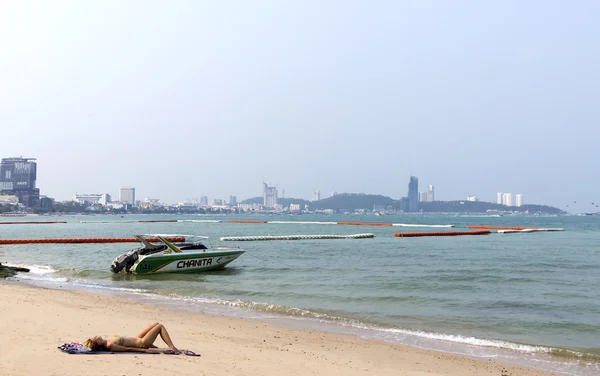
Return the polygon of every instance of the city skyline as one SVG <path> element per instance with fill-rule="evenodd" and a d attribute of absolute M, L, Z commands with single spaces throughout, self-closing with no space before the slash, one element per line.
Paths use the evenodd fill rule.
<path fill-rule="evenodd" d="M 40 194 L 40 189 L 36 187 L 37 175 L 37 158 L 10 157 L 2 159 L 0 173 L 0 196 L 7 200 L 13 195 L 28 207 L 37 206 L 41 197 L 48 197 Z M 129 206 L 157 204 L 162 199 L 145 197 L 136 201 L 136 188 L 131 186 L 121 186 L 119 190 L 119 201 L 113 201 L 110 193 L 75 193 L 70 200 L 57 200 L 61 201 L 73 201 L 81 203 L 94 203 L 117 208 L 129 205 Z M 433 184 L 429 184 L 426 191 L 419 190 L 418 177 L 411 175 L 409 181 L 407 194 L 399 199 L 407 199 L 408 212 L 418 212 L 420 202 L 434 202 L 435 192 Z M 180 199 L 175 202 L 180 205 L 198 204 L 202 206 L 237 205 L 237 195 L 229 195 L 229 201 L 224 200 L 222 194 L 212 199 L 210 205 L 208 203 L 208 196 L 202 194 L 199 199 Z M 271 186 L 263 181 L 262 186 L 263 204 L 264 208 L 274 208 L 278 207 L 279 191 L 277 186 Z M 523 200 L 523 194 L 519 193 L 515 194 L 515 200 L 513 204 L 513 194 L 509 192 L 496 192 L 496 203 L 509 207 L 520 207 L 525 204 Z M 320 201 L 320 190 L 314 190 L 310 201 Z M 479 197 L 467 194 L 466 201 L 480 201 Z M 175 203 L 162 200 L 162 204 L 171 205 Z M 436 201 L 463 201 L 460 199 L 452 199 Z M 587 212 L 594 212 L 593 206 L 597 205 L 591 202 L 592 210 Z M 310 200 L 303 197 L 292 197 L 298 199 Z M 22 185 L 21 190 L 16 189 L 18 185 Z M 332 191 L 331 196 L 339 193 Z M 259 196 L 252 196 L 246 198 L 255 198 Z M 285 189 L 281 188 L 282 196 Z M 55 200 L 54 196 L 49 198 Z"/>
<path fill-rule="evenodd" d="M 582 1 L 575 4 L 504 2 L 452 3 L 439 7 L 427 2 L 341 3 L 241 3 L 233 7 L 220 3 L 185 2 L 167 6 L 133 0 L 129 2 L 104 2 L 101 6 L 78 2 L 42 3 L 5 2 L 0 5 L 0 34 L 5 42 L 0 52 L 0 119 L 4 156 L 35 156 L 38 160 L 38 185 L 44 195 L 68 201 L 75 192 L 97 192 L 108 187 L 134 186 L 138 197 L 159 197 L 167 203 L 205 195 L 224 199 L 233 194 L 239 199 L 260 196 L 260 177 L 269 177 L 289 197 L 310 199 L 314 190 L 380 194 L 397 199 L 405 195 L 406 177 L 413 174 L 436 187 L 436 200 L 464 199 L 468 194 L 493 203 L 496 191 L 520 192 L 528 203 L 546 204 L 576 212 L 590 211 L 590 203 L 600 201 L 597 191 L 600 181 L 593 173 L 600 159 L 596 152 L 600 113 L 595 103 L 600 82 L 597 71 L 600 55 L 595 38 L 600 28 L 594 19 L 596 2 Z"/>

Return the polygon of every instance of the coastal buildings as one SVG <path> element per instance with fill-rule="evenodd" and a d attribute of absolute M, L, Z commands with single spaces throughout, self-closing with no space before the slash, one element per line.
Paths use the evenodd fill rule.
<path fill-rule="evenodd" d="M 35 158 L 3 158 L 0 164 L 0 195 L 14 196 L 18 197 L 19 203 L 29 207 L 35 206 L 39 205 L 40 195 L 40 190 L 36 188 L 37 166 Z"/>
<path fill-rule="evenodd" d="M 278 194 L 277 189 L 276 187 L 268 186 L 266 182 L 265 184 L 263 181 L 263 206 L 267 208 L 276 208 L 278 203 Z"/>
<path fill-rule="evenodd" d="M 208 205 L 208 197 L 204 195 L 200 197 L 200 206 L 203 207 L 207 207 Z"/>
<path fill-rule="evenodd" d="M 513 206 L 513 197 L 512 193 L 497 192 L 497 204 L 507 206 Z M 520 208 L 523 204 L 523 195 L 521 194 L 516 194 L 515 197 L 515 206 Z"/>
<path fill-rule="evenodd" d="M 311 202 L 312 201 L 319 201 L 320 199 L 320 191 L 318 190 L 315 190 L 313 193 Z"/>
<path fill-rule="evenodd" d="M 418 182 L 418 178 L 414 176 L 411 176 L 408 186 L 408 212 L 417 212 L 419 209 L 419 199 Z"/>
<path fill-rule="evenodd" d="M 434 187 L 433 185 L 429 185 L 428 187 L 427 196 L 427 202 L 434 202 L 435 200 L 434 191 Z"/>
<path fill-rule="evenodd" d="M 429 185 L 427 191 L 420 191 L 419 194 L 419 202 L 435 202 L 434 187 L 433 185 Z"/>
<path fill-rule="evenodd" d="M 523 204 L 523 195 L 521 194 L 516 194 L 515 199 L 516 203 L 515 204 L 516 207 L 521 207 Z"/>
<path fill-rule="evenodd" d="M 102 194 L 75 194 L 73 197 L 73 201 L 82 204 L 86 204 L 90 205 L 99 204 L 105 206 L 112 201 L 109 194 L 104 193 Z"/>
<path fill-rule="evenodd" d="M 478 197 L 473 195 L 468 195 L 467 197 L 467 201 L 474 202 L 475 202 L 479 201 Z"/>
<path fill-rule="evenodd" d="M 512 193 L 504 193 L 502 196 L 502 205 L 508 206 L 512 206 Z"/>
<path fill-rule="evenodd" d="M 147 197 L 139 201 L 139 207 L 142 209 L 152 209 L 158 207 L 160 199 L 153 199 Z"/>
<path fill-rule="evenodd" d="M 0 205 L 17 205 L 19 202 L 19 200 L 17 196 L 13 195 L 0 195 Z"/>
<path fill-rule="evenodd" d="M 236 207 L 237 205 L 237 196 L 231 195 L 230 196 L 229 201 L 229 205 L 233 207 Z"/>
<path fill-rule="evenodd" d="M 126 204 L 134 206 L 135 204 L 135 188 L 133 187 L 121 187 L 120 190 L 120 201 L 124 204 Z"/>

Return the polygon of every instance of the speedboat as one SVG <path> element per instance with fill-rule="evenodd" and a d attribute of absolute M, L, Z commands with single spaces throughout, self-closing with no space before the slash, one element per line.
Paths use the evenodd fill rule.
<path fill-rule="evenodd" d="M 205 237 L 188 235 L 139 235 L 135 236 L 143 246 L 129 251 L 117 257 L 111 265 L 111 269 L 115 274 L 124 270 L 127 273 L 144 274 L 167 273 L 193 273 L 224 268 L 228 264 L 245 252 L 239 248 L 229 247 L 207 247 L 200 241 L 185 241 L 189 238 L 209 239 Z M 158 242 L 151 242 L 150 240 L 158 240 Z"/>

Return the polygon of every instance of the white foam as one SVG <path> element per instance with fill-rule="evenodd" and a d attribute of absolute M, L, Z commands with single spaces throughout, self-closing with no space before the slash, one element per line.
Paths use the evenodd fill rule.
<path fill-rule="evenodd" d="M 65 283 L 70 281 L 70 279 L 66 277 L 52 277 L 45 274 L 39 274 L 22 273 L 18 274 L 18 279 L 23 280 L 28 280 L 42 282 L 61 283 Z"/>
<path fill-rule="evenodd" d="M 474 337 L 468 337 L 457 335 L 438 333 L 434 333 L 422 331 L 417 331 L 401 329 L 387 329 L 368 327 L 368 329 L 373 329 L 382 332 L 386 332 L 392 334 L 401 334 L 436 340 L 446 341 L 482 347 L 489 347 L 503 349 L 508 349 L 528 353 L 549 353 L 552 349 L 545 347 L 528 345 L 496 340 L 483 339 Z"/>
<path fill-rule="evenodd" d="M 42 275 L 54 273 L 57 271 L 55 269 L 49 266 L 45 265 L 27 265 L 23 264 L 21 265 L 16 265 L 16 266 L 25 268 L 29 269 L 29 273 L 38 275 Z"/>
<path fill-rule="evenodd" d="M 177 220 L 177 222 L 185 222 L 202 223 L 220 223 L 223 221 L 219 220 Z"/>

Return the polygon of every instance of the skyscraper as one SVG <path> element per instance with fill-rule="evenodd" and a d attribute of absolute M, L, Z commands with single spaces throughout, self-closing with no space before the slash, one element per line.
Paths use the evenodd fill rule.
<path fill-rule="evenodd" d="M 277 205 L 278 198 L 277 189 L 276 187 L 272 187 L 263 182 L 263 206 L 267 208 L 275 208 Z"/>
<path fill-rule="evenodd" d="M 208 206 L 208 200 L 207 196 L 204 195 L 200 197 L 200 206 L 204 207 Z"/>
<path fill-rule="evenodd" d="M 20 203 L 28 207 L 37 206 L 40 198 L 39 191 L 36 187 L 37 165 L 34 158 L 3 158 L 0 164 L 0 194 L 5 195 L 13 195 L 18 197 Z"/>
<path fill-rule="evenodd" d="M 498 192 L 497 195 L 497 203 L 498 205 L 502 205 L 503 203 L 503 192 Z"/>
<path fill-rule="evenodd" d="M 428 187 L 427 196 L 427 202 L 431 202 L 435 201 L 434 192 L 434 187 L 433 185 L 429 185 Z"/>
<path fill-rule="evenodd" d="M 422 192 L 419 192 L 419 198 L 420 202 L 428 202 L 428 192 L 424 191 L 420 191 Z"/>
<path fill-rule="evenodd" d="M 120 200 L 121 202 L 126 204 L 135 205 L 135 188 L 133 187 L 121 187 L 120 190 Z"/>
<path fill-rule="evenodd" d="M 319 190 L 315 190 L 313 193 L 312 200 L 310 201 L 319 201 L 320 199 L 320 192 Z"/>
<path fill-rule="evenodd" d="M 521 207 L 523 204 L 523 195 L 521 194 L 516 194 L 515 198 L 516 200 L 516 205 L 517 207 Z"/>
<path fill-rule="evenodd" d="M 237 205 L 237 197 L 233 195 L 230 195 L 229 205 L 233 207 L 236 207 Z"/>
<path fill-rule="evenodd" d="M 502 199 L 502 204 L 506 206 L 512 206 L 512 193 L 504 193 Z"/>
<path fill-rule="evenodd" d="M 408 212 L 415 212 L 419 211 L 419 200 L 418 181 L 418 177 L 411 176 L 408 187 Z"/>

